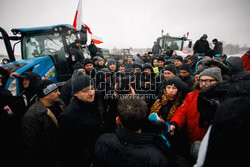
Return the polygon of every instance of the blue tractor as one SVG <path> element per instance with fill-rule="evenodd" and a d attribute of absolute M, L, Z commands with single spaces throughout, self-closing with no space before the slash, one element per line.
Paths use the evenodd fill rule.
<path fill-rule="evenodd" d="M 0 27 L 0 31 L 2 34 L 1 40 L 3 38 L 9 58 L 9 63 L 3 65 L 4 68 L 11 72 L 16 72 L 20 74 L 20 75 L 25 72 L 30 71 L 38 73 L 43 79 L 49 79 L 59 84 L 59 86 L 71 77 L 73 71 L 71 66 L 69 65 L 68 60 L 70 56 L 70 48 L 74 43 L 77 38 L 81 39 L 83 46 L 87 41 L 87 32 L 84 26 L 80 31 L 76 31 L 72 25 L 64 24 L 51 26 L 31 28 L 16 28 L 11 30 L 14 36 L 9 36 L 4 29 Z M 8 78 L 5 85 L 5 89 L 7 89 L 11 91 L 13 95 L 18 95 L 22 88 L 21 84 L 17 78 Z M 13 49 L 10 41 L 18 41 L 14 44 L 21 43 L 21 60 L 16 61 L 14 54 L 15 44 Z"/>

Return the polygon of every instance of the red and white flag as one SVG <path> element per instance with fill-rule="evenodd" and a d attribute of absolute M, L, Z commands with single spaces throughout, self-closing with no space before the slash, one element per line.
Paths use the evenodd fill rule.
<path fill-rule="evenodd" d="M 82 18 L 82 0 L 79 0 L 78 4 L 77 9 L 73 23 L 73 28 L 74 26 L 76 30 L 80 30 L 82 26 L 86 27 L 87 30 L 90 35 L 91 33 L 91 40 L 93 40 L 95 44 L 99 44 L 103 43 L 103 42 L 102 38 L 98 37 L 94 35 L 93 34 L 90 29 L 87 25 L 83 23 Z"/>
<path fill-rule="evenodd" d="M 78 4 L 77 9 L 73 23 L 73 28 L 74 26 L 76 30 L 80 30 L 82 26 L 86 27 L 87 30 L 89 34 L 93 34 L 92 33 L 90 29 L 87 25 L 83 23 L 82 18 L 82 0 L 79 0 Z"/>
<path fill-rule="evenodd" d="M 103 43 L 103 39 L 99 37 L 92 34 L 91 36 L 91 40 L 94 41 L 95 44 L 99 44 Z"/>
<path fill-rule="evenodd" d="M 82 19 L 82 0 L 79 0 L 78 4 L 77 9 L 73 23 L 73 27 L 74 26 L 76 30 L 80 30 L 83 24 Z"/>

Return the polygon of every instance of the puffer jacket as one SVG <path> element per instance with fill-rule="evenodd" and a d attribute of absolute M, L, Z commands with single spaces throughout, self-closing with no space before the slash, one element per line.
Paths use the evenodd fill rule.
<path fill-rule="evenodd" d="M 197 101 L 200 90 L 196 90 L 194 91 L 189 93 L 186 97 L 183 104 L 178 108 L 170 121 L 170 123 L 176 125 L 177 130 L 183 128 L 186 123 L 186 133 L 188 137 L 189 141 L 188 140 L 189 145 L 192 145 L 195 141 L 202 140 L 206 132 L 206 129 L 204 128 L 200 128 L 199 125 L 199 120 L 200 114 L 197 109 Z"/>

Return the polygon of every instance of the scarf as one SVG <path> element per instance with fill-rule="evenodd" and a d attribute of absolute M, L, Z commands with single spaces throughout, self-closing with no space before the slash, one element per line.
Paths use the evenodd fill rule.
<path fill-rule="evenodd" d="M 170 110 L 166 119 L 162 118 L 167 121 L 170 121 L 178 107 L 179 107 L 180 103 L 180 100 L 181 96 L 179 92 L 178 92 L 177 96 L 176 96 L 173 98 L 168 97 L 167 94 L 166 90 L 164 88 L 164 93 L 161 98 L 157 99 L 156 101 L 151 108 L 151 110 L 150 114 L 152 113 L 156 113 L 158 114 L 163 106 L 165 106 L 169 100 L 172 101 L 174 101 L 173 105 Z"/>

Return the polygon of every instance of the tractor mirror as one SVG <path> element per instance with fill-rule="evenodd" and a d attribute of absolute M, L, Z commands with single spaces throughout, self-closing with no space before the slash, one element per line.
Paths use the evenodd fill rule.
<path fill-rule="evenodd" d="M 10 63 L 10 60 L 6 58 L 4 58 L 3 60 L 2 58 L 2 63 L 3 65 L 6 64 Z"/>

